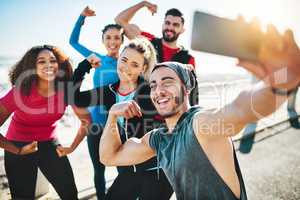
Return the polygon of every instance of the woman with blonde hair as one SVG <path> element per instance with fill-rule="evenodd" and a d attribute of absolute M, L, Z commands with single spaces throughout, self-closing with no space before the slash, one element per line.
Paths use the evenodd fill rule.
<path fill-rule="evenodd" d="M 75 105 L 81 107 L 85 107 L 93 105 L 103 105 L 109 110 L 114 104 L 129 101 L 134 101 L 142 108 L 142 117 L 137 117 L 129 119 L 119 118 L 118 122 L 120 133 L 120 142 L 124 142 L 131 137 L 141 137 L 150 130 L 157 127 L 163 122 L 157 113 L 150 99 L 150 88 L 147 81 L 150 73 L 156 61 L 156 56 L 154 48 L 149 41 L 143 38 L 137 38 L 129 42 L 124 48 L 119 57 L 117 65 L 117 72 L 120 80 L 117 83 L 102 87 L 100 87 L 87 91 L 80 92 L 78 87 L 75 92 Z M 105 199 L 139 199 L 143 200 L 158 199 L 162 200 L 169 199 L 173 191 L 167 179 L 161 170 L 158 178 L 156 157 L 137 165 L 131 166 L 119 166 L 118 169 L 119 174 L 112 185 L 109 189 Z M 89 72 L 92 67 L 89 62 L 86 60 L 79 64 L 78 68 L 74 71 L 74 84 L 80 82 L 83 78 L 84 74 Z M 100 155 L 100 159 L 105 159 L 107 155 Z M 94 62 L 97 63 L 96 57 Z M 99 144 L 101 144 L 102 137 Z"/>

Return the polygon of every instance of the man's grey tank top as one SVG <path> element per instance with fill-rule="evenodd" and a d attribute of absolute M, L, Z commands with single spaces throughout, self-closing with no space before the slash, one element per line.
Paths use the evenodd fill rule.
<path fill-rule="evenodd" d="M 193 116 L 200 111 L 200 107 L 193 107 L 181 116 L 172 134 L 167 134 L 167 128 L 161 128 L 153 131 L 150 136 L 150 145 L 156 152 L 159 165 L 163 169 L 175 192 L 178 200 L 235 200 L 237 199 L 231 190 L 219 175 L 208 159 L 196 137 L 193 130 Z M 242 176 L 235 152 L 234 153 L 235 168 L 240 184 L 240 200 L 247 200 L 246 192 Z"/>

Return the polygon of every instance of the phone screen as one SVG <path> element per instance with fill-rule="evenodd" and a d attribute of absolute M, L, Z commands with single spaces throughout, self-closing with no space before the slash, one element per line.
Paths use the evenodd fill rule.
<path fill-rule="evenodd" d="M 245 23 L 245 22 L 218 17 L 213 15 L 198 11 L 197 10 L 194 14 L 192 32 L 191 48 L 194 50 L 227 56 L 234 57 L 256 61 L 258 52 L 261 42 L 263 35 L 261 31 L 252 29 L 249 24 Z"/>

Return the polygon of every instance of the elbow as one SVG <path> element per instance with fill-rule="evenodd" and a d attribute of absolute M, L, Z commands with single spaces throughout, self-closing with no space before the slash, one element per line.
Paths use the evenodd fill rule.
<path fill-rule="evenodd" d="M 72 35 L 69 40 L 69 44 L 73 47 L 74 43 L 74 40 L 72 39 Z"/>
<path fill-rule="evenodd" d="M 116 153 L 112 152 L 108 149 L 105 148 L 101 142 L 101 141 L 100 139 L 99 150 L 99 160 L 103 165 L 108 166 L 116 166 L 114 160 L 114 159 L 116 155 Z"/>
<path fill-rule="evenodd" d="M 72 32 L 69 39 L 69 43 L 72 47 L 76 49 L 76 48 L 78 44 L 78 38 L 75 38 L 77 37 L 72 35 L 75 33 Z"/>
<path fill-rule="evenodd" d="M 106 153 L 106 155 L 100 152 L 99 159 L 100 163 L 101 163 L 106 166 L 113 166 L 113 163 L 111 162 L 112 160 Z"/>
<path fill-rule="evenodd" d="M 99 159 L 100 163 L 101 163 L 106 166 L 110 166 L 109 160 L 110 161 L 108 153 L 105 151 L 103 146 L 101 142 L 101 138 L 100 140 L 99 149 Z"/>
<path fill-rule="evenodd" d="M 104 156 L 101 156 L 100 154 L 100 160 L 99 158 L 100 163 L 101 163 L 106 166 L 110 166 L 109 165 L 108 159 Z"/>
<path fill-rule="evenodd" d="M 122 20 L 122 19 L 119 15 L 114 18 L 115 23 L 123 27 L 126 23 L 124 22 L 126 21 Z"/>

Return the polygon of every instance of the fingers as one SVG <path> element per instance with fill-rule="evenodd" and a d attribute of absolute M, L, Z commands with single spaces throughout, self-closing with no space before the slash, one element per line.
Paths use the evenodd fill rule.
<path fill-rule="evenodd" d="M 101 59 L 93 53 L 91 55 L 86 58 L 89 62 L 93 68 L 95 68 L 101 66 L 102 62 L 101 64 Z"/>
<path fill-rule="evenodd" d="M 38 145 L 36 141 L 35 141 L 31 143 L 26 145 L 21 148 L 20 155 L 24 155 L 36 152 L 38 150 L 38 146 L 36 145 Z"/>
<path fill-rule="evenodd" d="M 283 36 L 284 42 L 288 47 L 291 47 L 299 51 L 299 48 L 295 40 L 294 35 L 292 31 L 293 30 L 287 29 L 289 30 L 286 30 Z"/>
<path fill-rule="evenodd" d="M 270 23 L 267 27 L 267 33 L 265 37 L 267 47 L 274 49 L 278 51 L 282 51 L 284 47 L 284 44 L 282 38 L 280 34 L 274 25 L 270 25 Z"/>
<path fill-rule="evenodd" d="M 32 148 L 37 147 L 37 143 L 38 145 L 37 141 L 35 141 L 29 144 Z"/>
<path fill-rule="evenodd" d="M 129 119 L 135 117 L 142 117 L 142 113 L 140 108 L 136 102 L 132 100 L 133 101 L 127 101 L 115 104 L 111 107 L 110 111 L 109 111 L 112 116 L 113 114 L 116 118 L 117 117 L 121 116 L 127 119 Z"/>
<path fill-rule="evenodd" d="M 153 16 L 156 12 L 157 14 L 157 5 L 152 4 L 152 8 L 151 6 L 150 10 Z"/>
<path fill-rule="evenodd" d="M 149 3 L 151 2 L 146 2 L 146 4 L 145 5 L 152 14 L 153 16 L 157 11 L 157 5 L 155 4 Z"/>
<path fill-rule="evenodd" d="M 239 60 L 237 64 L 237 66 L 239 66 L 243 68 L 251 73 L 256 77 L 261 80 L 263 80 L 266 76 L 266 70 L 264 66 L 260 64 L 244 60 L 240 59 Z"/>
<path fill-rule="evenodd" d="M 59 145 L 58 147 L 57 145 L 56 151 L 59 157 L 63 157 L 63 156 L 67 155 L 67 153 L 64 148 L 65 147 L 63 147 Z"/>
<path fill-rule="evenodd" d="M 239 14 L 237 17 L 237 21 L 240 23 L 246 23 L 245 18 L 244 19 L 243 15 Z"/>
<path fill-rule="evenodd" d="M 31 143 L 30 146 L 30 147 L 32 150 L 34 152 L 38 150 L 38 145 L 37 141 L 35 141 Z"/>
<path fill-rule="evenodd" d="M 255 31 L 260 31 L 261 29 L 261 23 L 258 17 L 255 17 L 251 20 L 250 25 L 251 29 L 255 34 Z"/>
<path fill-rule="evenodd" d="M 91 60 L 91 64 L 93 68 L 96 68 L 101 66 L 102 65 L 101 60 L 102 59 L 96 59 L 94 60 L 95 59 Z"/>
<path fill-rule="evenodd" d="M 87 8 L 86 6 L 82 13 L 84 16 L 96 16 L 95 11 L 90 8 L 89 7 L 88 5 Z"/>
<path fill-rule="evenodd" d="M 135 111 L 136 116 L 141 117 L 142 117 L 142 114 L 140 106 L 134 101 L 132 101 L 133 106 Z"/>
<path fill-rule="evenodd" d="M 127 119 L 129 119 L 138 116 L 136 117 L 141 117 L 142 115 L 141 110 L 137 103 L 134 101 L 130 101 L 130 103 L 129 101 L 126 109 L 124 113 L 124 117 Z"/>

